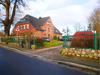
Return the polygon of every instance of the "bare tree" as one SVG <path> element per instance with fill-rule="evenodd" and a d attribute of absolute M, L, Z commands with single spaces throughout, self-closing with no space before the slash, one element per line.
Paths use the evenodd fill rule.
<path fill-rule="evenodd" d="M 69 35 L 70 31 L 70 30 L 67 26 L 66 29 L 63 29 L 62 32 L 66 34 L 67 34 L 67 37 Z"/>
<path fill-rule="evenodd" d="M 75 31 L 78 31 L 85 30 L 85 27 L 83 25 L 82 27 L 80 23 L 76 23 L 74 26 Z"/>
<path fill-rule="evenodd" d="M 6 36 L 9 36 L 10 34 L 10 28 L 16 18 L 15 18 L 17 14 L 19 9 L 20 9 L 21 5 L 22 7 L 26 7 L 27 6 L 25 1 L 28 1 L 26 0 L 0 0 L 0 8 L 2 5 L 2 8 L 0 10 L 1 13 L 2 9 L 4 10 L 4 14 L 0 13 L 0 24 L 1 22 L 0 26 L 3 25 L 4 27 L 4 31 Z"/>
<path fill-rule="evenodd" d="M 100 8 L 98 8 L 93 11 L 88 19 L 89 25 L 91 25 L 90 28 L 93 28 L 91 29 L 97 32 L 97 34 L 100 34 Z"/>
<path fill-rule="evenodd" d="M 92 31 L 93 29 L 92 25 L 90 24 L 89 23 L 87 31 Z"/>

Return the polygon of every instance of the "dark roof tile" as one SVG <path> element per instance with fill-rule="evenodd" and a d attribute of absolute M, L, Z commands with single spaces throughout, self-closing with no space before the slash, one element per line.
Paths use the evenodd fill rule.
<path fill-rule="evenodd" d="M 54 25 L 54 33 L 59 34 L 63 34 L 57 29 Z"/>

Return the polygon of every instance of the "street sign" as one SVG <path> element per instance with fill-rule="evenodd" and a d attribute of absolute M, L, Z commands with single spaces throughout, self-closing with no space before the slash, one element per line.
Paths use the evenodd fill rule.
<path fill-rule="evenodd" d="M 19 27 L 17 27 L 15 31 L 20 31 Z"/>

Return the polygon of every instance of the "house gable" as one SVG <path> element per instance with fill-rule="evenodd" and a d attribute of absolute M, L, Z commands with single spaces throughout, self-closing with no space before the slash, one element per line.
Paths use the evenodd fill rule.
<path fill-rule="evenodd" d="M 44 31 L 43 32 L 43 36 L 45 37 L 49 37 L 53 39 L 54 33 L 53 29 L 54 31 L 54 27 L 50 18 L 51 17 L 49 17 L 44 24 L 45 25 L 41 25 L 41 26 Z M 49 25 L 48 23 L 49 21 Z"/>
<path fill-rule="evenodd" d="M 35 31 L 35 28 L 29 23 L 20 23 L 22 24 L 17 24 L 14 28 L 14 30 L 13 28 L 14 34 L 15 34 L 21 36 L 25 35 L 26 32 L 31 31 L 29 32 L 33 34 L 33 31 Z M 21 29 L 20 30 L 20 31 L 17 32 L 16 29 L 17 28 Z M 27 27 L 27 25 L 28 25 L 28 26 Z M 22 35 L 20 35 L 20 34 L 21 34 Z"/>

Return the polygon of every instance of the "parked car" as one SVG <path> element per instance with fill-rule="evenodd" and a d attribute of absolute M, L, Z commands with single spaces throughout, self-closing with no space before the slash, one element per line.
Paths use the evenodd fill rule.
<path fill-rule="evenodd" d="M 64 39 L 65 38 L 61 38 L 60 41 L 63 41 Z"/>
<path fill-rule="evenodd" d="M 41 38 L 45 40 L 43 41 L 50 42 L 50 38 L 46 37 Z"/>
<path fill-rule="evenodd" d="M 66 38 L 67 42 L 68 41 L 71 41 L 72 37 L 70 37 Z M 65 38 L 61 38 L 60 41 L 64 41 L 66 39 Z"/>

